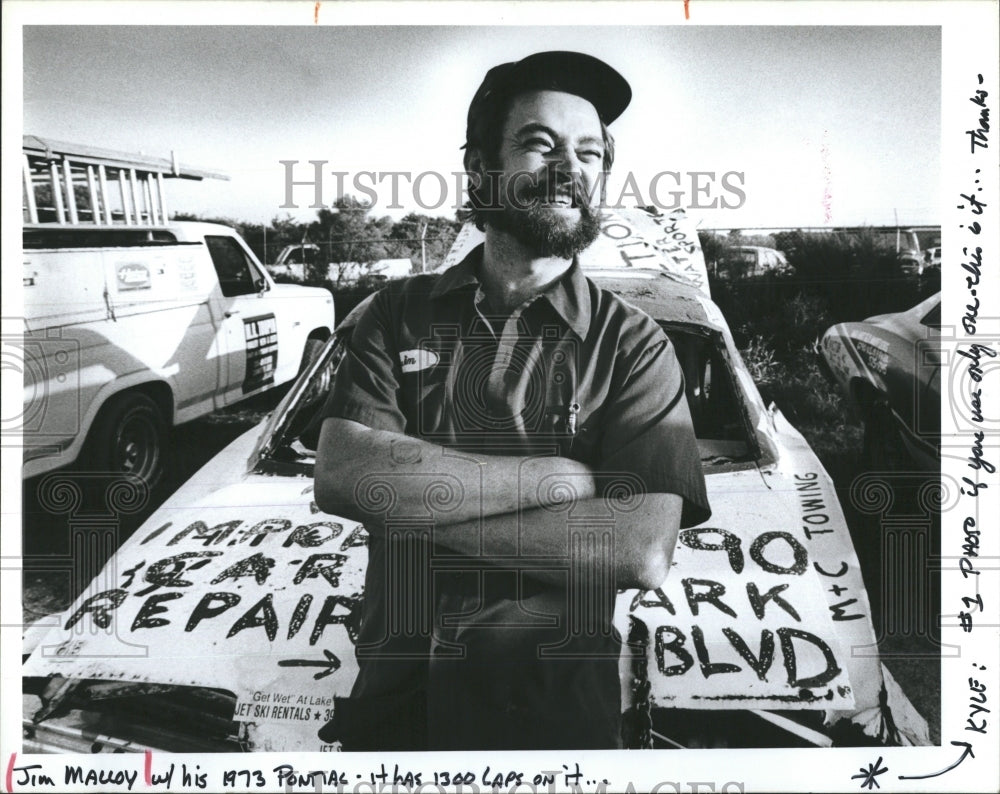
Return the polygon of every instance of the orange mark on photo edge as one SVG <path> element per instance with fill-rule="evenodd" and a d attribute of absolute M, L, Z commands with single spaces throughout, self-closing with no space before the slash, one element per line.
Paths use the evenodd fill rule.
<path fill-rule="evenodd" d="M 12 777 L 13 770 L 17 755 L 16 753 L 12 753 L 6 770 L 5 781 L 6 791 L 13 792 Z"/>
<path fill-rule="evenodd" d="M 321 2 L 317 1 L 314 7 L 314 24 L 318 24 L 318 19 Z M 687 0 L 684 1 L 687 2 Z"/>
<path fill-rule="evenodd" d="M 152 750 L 145 750 L 144 755 L 145 755 L 144 762 L 144 778 L 146 786 L 151 786 L 152 784 L 151 772 L 152 768 Z"/>
<path fill-rule="evenodd" d="M 690 0 L 683 0 L 685 20 L 690 20 L 689 5 Z"/>

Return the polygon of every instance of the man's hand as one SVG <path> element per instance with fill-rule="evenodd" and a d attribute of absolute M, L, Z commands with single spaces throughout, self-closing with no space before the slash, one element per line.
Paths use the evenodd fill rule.
<path fill-rule="evenodd" d="M 566 499 L 585 500 L 596 495 L 594 477 L 588 466 L 570 459 L 552 456 L 529 457 L 481 455 L 459 452 L 403 434 L 372 429 L 360 423 L 338 418 L 325 419 L 320 435 L 315 468 L 315 496 L 318 506 L 325 512 L 363 522 L 370 531 L 378 531 L 388 519 L 421 519 L 442 526 L 562 504 Z"/>

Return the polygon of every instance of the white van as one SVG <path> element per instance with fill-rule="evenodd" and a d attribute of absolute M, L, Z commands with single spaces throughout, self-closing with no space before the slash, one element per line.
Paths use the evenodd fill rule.
<path fill-rule="evenodd" d="M 37 222 L 42 209 L 32 206 L 33 215 L 23 227 L 24 369 L 23 477 L 35 476 L 82 459 L 89 470 L 134 474 L 152 485 L 162 475 L 170 428 L 293 379 L 332 331 L 335 319 L 332 295 L 325 289 L 275 283 L 240 236 L 232 229 L 218 224 L 167 221 L 164 214 L 133 212 L 127 224 L 96 211 L 92 224 L 77 216 L 73 221 Z"/>
<path fill-rule="evenodd" d="M 334 319 L 332 296 L 327 290 L 274 283 L 238 234 L 228 227 L 214 224 L 180 222 L 161 227 L 24 229 L 25 383 L 24 476 L 33 476 L 77 460 L 87 443 L 89 468 L 128 472 L 154 482 L 162 469 L 168 428 L 291 380 L 332 330 Z"/>

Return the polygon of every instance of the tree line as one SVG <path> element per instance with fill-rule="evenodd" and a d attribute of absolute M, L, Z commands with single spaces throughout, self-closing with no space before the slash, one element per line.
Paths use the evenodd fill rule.
<path fill-rule="evenodd" d="M 296 221 L 290 214 L 277 215 L 265 224 L 247 222 L 225 217 L 207 218 L 181 213 L 174 214 L 173 220 L 214 221 L 235 228 L 263 263 L 272 264 L 287 245 L 311 244 L 318 248 L 318 256 L 306 265 L 305 281 L 315 283 L 331 282 L 332 287 L 343 287 L 351 274 L 351 282 L 370 275 L 373 264 L 385 259 L 410 259 L 414 273 L 439 267 L 449 251 L 462 224 L 455 218 L 435 217 L 412 212 L 395 221 L 390 216 L 375 216 L 367 204 L 350 195 L 340 196 L 329 208 L 319 208 L 313 221 Z"/>

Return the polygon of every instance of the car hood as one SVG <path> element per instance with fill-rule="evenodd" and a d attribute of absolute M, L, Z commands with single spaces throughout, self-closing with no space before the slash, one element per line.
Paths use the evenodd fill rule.
<path fill-rule="evenodd" d="M 275 297 L 283 297 L 300 298 L 309 296 L 320 297 L 332 302 L 332 295 L 327 289 L 320 287 L 313 287 L 296 284 L 274 283 L 271 286 L 271 291 Z"/>
<path fill-rule="evenodd" d="M 357 671 L 353 651 L 367 559 L 366 536 L 360 524 L 320 514 L 311 497 L 311 479 L 251 475 L 183 507 L 164 505 L 121 547 L 102 572 L 38 642 L 24 666 L 24 675 L 151 683 L 225 690 L 236 695 L 234 718 L 263 726 L 250 736 L 257 749 L 322 749 L 314 733 L 332 716 L 332 695 L 347 695 Z M 306 737 L 287 738 L 288 729 Z"/>
<path fill-rule="evenodd" d="M 704 525 L 680 531 L 670 575 L 658 593 L 646 594 L 628 603 L 632 614 L 653 630 L 647 662 L 663 676 L 651 676 L 653 698 L 662 704 L 694 708 L 821 708 L 830 712 L 858 712 L 876 704 L 881 682 L 869 603 L 850 536 L 833 484 L 805 440 L 775 411 L 769 435 L 780 452 L 774 465 L 712 474 L 705 478 L 713 516 Z M 685 649 L 695 662 L 683 675 L 685 686 L 678 686 L 676 667 L 688 664 Z M 872 648 L 869 658 L 856 658 L 851 648 Z M 680 644 L 675 629 L 687 638 Z"/>

